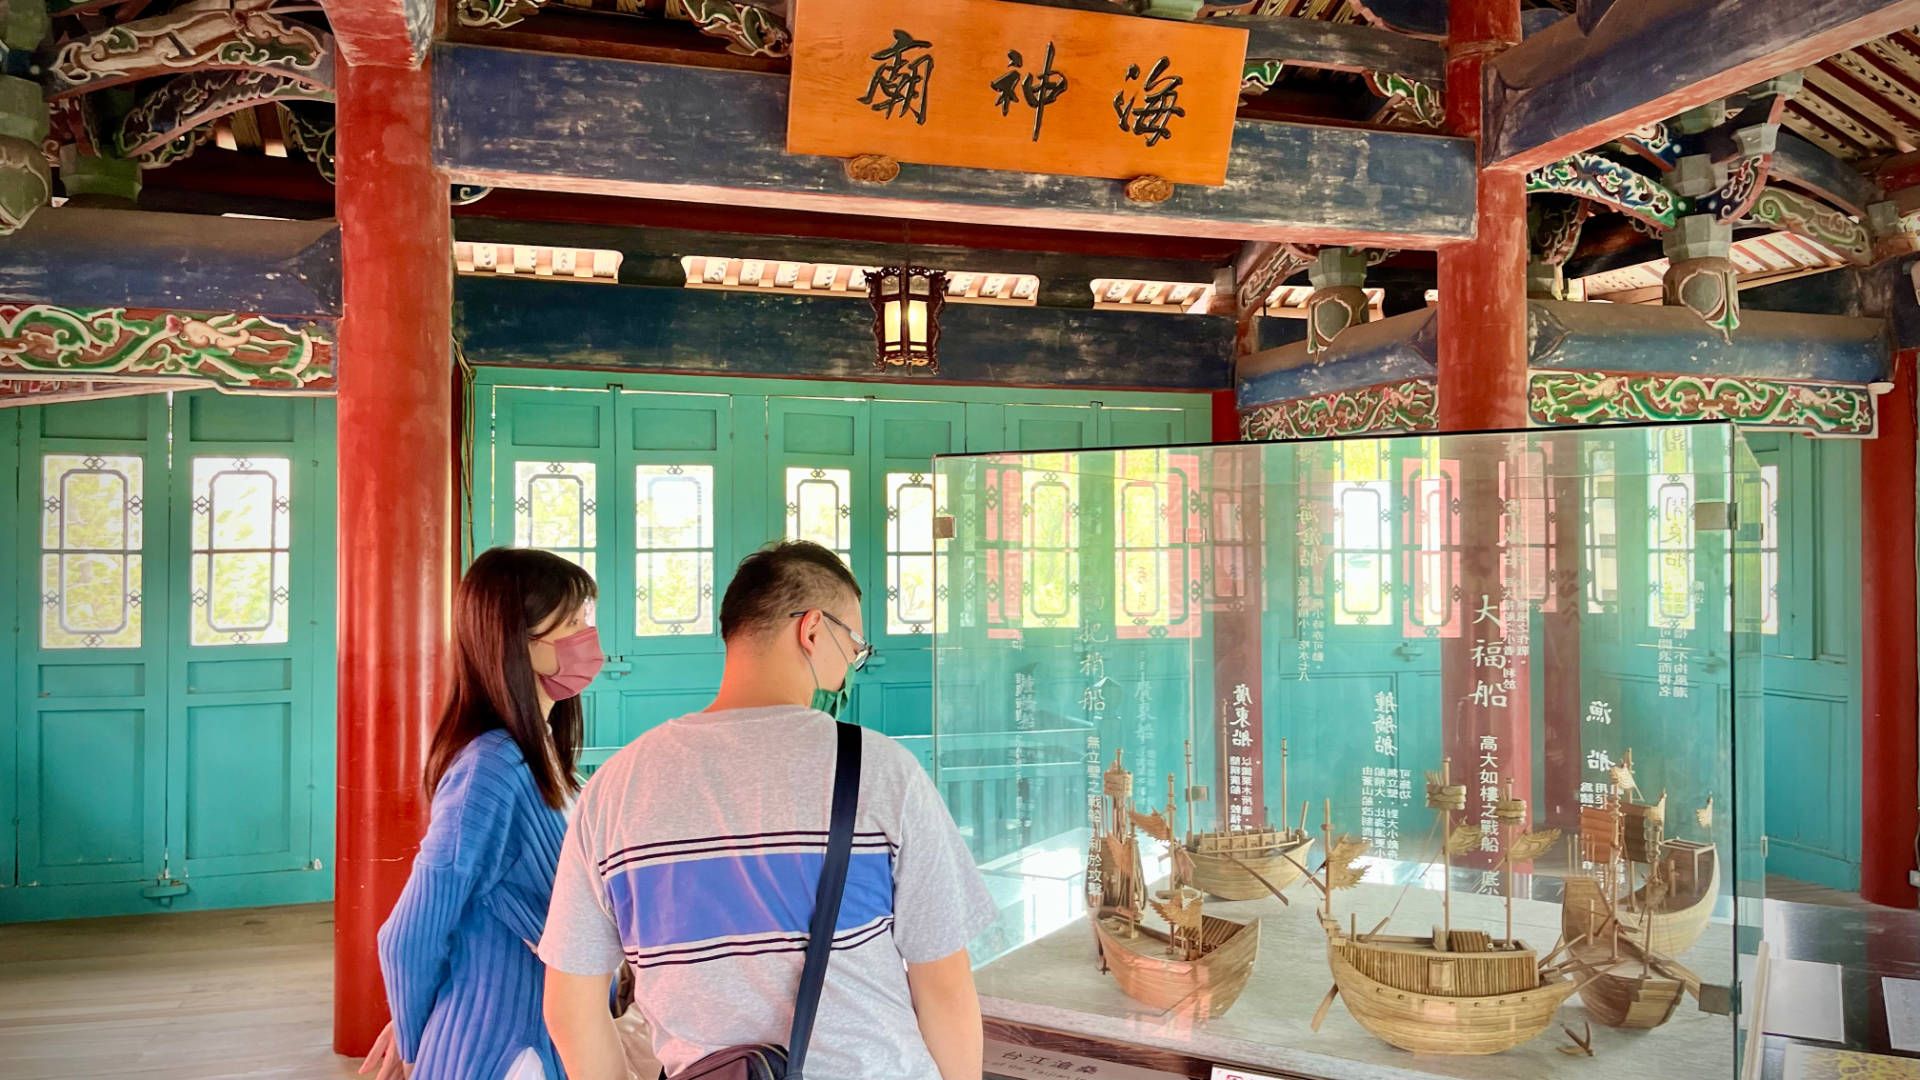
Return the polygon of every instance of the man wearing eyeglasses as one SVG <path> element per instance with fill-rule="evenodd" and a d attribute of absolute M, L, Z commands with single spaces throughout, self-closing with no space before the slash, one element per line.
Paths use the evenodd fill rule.
<path fill-rule="evenodd" d="M 550 1032 L 571 1080 L 625 1080 L 625 1065 L 606 1006 L 608 981 L 622 962 L 633 968 L 636 1004 L 651 1029 L 656 1054 L 670 1075 L 725 1046 L 786 1042 L 828 830 L 836 738 L 833 717 L 844 709 L 854 675 L 875 652 L 862 633 L 859 585 L 836 554 L 813 543 L 792 541 L 764 548 L 742 562 L 723 600 L 719 619 L 727 653 L 720 691 L 708 709 L 664 723 L 615 754 L 586 784 L 565 838 L 540 954 L 547 967 L 545 1009 Z M 983 1072 L 981 1018 L 965 944 L 995 919 L 995 908 L 953 821 L 915 758 L 892 740 L 869 730 L 865 735 L 852 855 L 807 1064 L 807 1075 L 837 1079 L 976 1080 Z"/>

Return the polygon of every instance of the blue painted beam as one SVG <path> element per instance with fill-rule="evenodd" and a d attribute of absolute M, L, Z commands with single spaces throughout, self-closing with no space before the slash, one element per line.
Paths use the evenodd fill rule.
<path fill-rule="evenodd" d="M 1796 70 L 1854 46 L 1920 22 L 1920 0 L 1616 0 L 1587 34 L 1577 19 L 1563 19 L 1533 35 L 1488 64 L 1489 91 L 1484 103 L 1482 157 L 1486 165 L 1510 171 L 1529 171 L 1616 138 L 1642 126 L 1739 91 L 1784 72 Z"/>
<path fill-rule="evenodd" d="M 0 300 L 42 302 L 68 307 L 128 307 L 256 314 L 299 319 L 334 319 L 341 314 L 339 229 L 333 221 L 277 221 L 230 219 L 215 216 L 66 207 L 42 209 L 20 230 L 0 241 Z"/>
<path fill-rule="evenodd" d="M 1885 376 L 1892 342 L 1884 319 L 1745 310 L 1729 344 L 1688 310 L 1676 307 L 1530 300 L 1529 305 L 1530 367 L 1543 369 L 1754 377 L 1863 384 Z"/>
<path fill-rule="evenodd" d="M 1529 300 L 1529 366 L 1536 369 L 1771 378 L 1863 385 L 1885 376 L 1891 349 L 1888 322 L 1884 319 L 1745 310 L 1731 345 L 1685 309 L 1654 306 Z M 1263 405 L 1435 374 L 1437 312 L 1417 311 L 1352 328 L 1338 336 L 1329 350 L 1310 357 L 1303 341 L 1242 358 L 1238 370 L 1238 407 L 1243 411 Z"/>
<path fill-rule="evenodd" d="M 1303 341 L 1243 357 L 1237 371 L 1237 404 L 1241 412 L 1268 404 L 1411 379 L 1431 379 L 1437 376 L 1437 312 L 1422 309 L 1349 328 L 1336 337 L 1330 349 L 1318 354 L 1309 354 Z"/>
<path fill-rule="evenodd" d="M 1472 234 L 1475 179 L 1472 144 L 1453 137 L 1251 121 L 1237 123 L 1226 184 L 1220 187 L 1181 186 L 1165 203 L 1145 207 L 1128 201 L 1119 181 L 905 164 L 895 182 L 881 186 L 851 182 L 838 159 L 786 154 L 787 78 L 768 74 L 442 44 L 435 47 L 436 161 L 458 183 L 1005 225 L 1428 249 Z"/>
<path fill-rule="evenodd" d="M 1384 14 L 1425 27 L 1432 37 L 1445 36 L 1446 6 L 1433 0 L 1366 0 L 1366 6 L 1375 8 L 1381 25 L 1342 23 L 1303 17 L 1229 16 L 1205 20 L 1209 24 L 1248 30 L 1247 62 L 1275 60 L 1302 67 L 1391 72 L 1439 86 L 1445 83 L 1445 50 L 1438 42 L 1409 35 L 1413 27 L 1398 25 Z M 1033 5 L 1118 15 L 1139 14 L 1148 17 L 1166 17 L 1118 6 L 1111 0 L 1018 0 Z"/>
<path fill-rule="evenodd" d="M 730 291 L 612 286 L 463 276 L 455 281 L 455 332 L 470 362 L 483 365 L 556 366 L 710 374 L 865 379 L 884 377 L 873 367 L 872 309 L 861 300 L 790 297 Z M 1235 323 L 1227 317 L 961 304 L 947 304 L 942 315 L 941 382 L 1013 385 L 1208 390 L 1229 387 Z"/>
<path fill-rule="evenodd" d="M 1441 87 L 1445 82 L 1446 56 L 1440 43 L 1374 26 L 1332 23 L 1321 19 L 1251 16 L 1210 19 L 1207 23 L 1239 27 L 1249 31 L 1246 61 L 1281 60 L 1293 66 L 1391 72 Z M 1445 33 L 1444 10 L 1440 15 L 1440 33 Z"/>
<path fill-rule="evenodd" d="M 1790 182 L 1828 200 L 1856 215 L 1864 215 L 1868 205 L 1883 198 L 1878 185 L 1863 175 L 1851 165 L 1835 157 L 1828 151 L 1792 131 L 1782 128 L 1777 135 L 1777 145 L 1771 168 L 1773 179 Z"/>

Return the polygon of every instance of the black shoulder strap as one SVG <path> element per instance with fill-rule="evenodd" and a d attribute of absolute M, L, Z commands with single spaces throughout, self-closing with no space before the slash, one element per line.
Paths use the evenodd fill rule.
<path fill-rule="evenodd" d="M 861 766 L 862 728 L 853 724 L 839 721 L 829 838 L 818 888 L 792 1026 L 787 1046 L 786 1080 L 800 1080 L 826 972 L 849 864 L 857 805 Z"/>

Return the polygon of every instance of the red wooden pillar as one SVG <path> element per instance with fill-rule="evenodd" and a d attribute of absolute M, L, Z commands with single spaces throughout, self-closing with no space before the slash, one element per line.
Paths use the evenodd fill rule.
<path fill-rule="evenodd" d="M 1459 456 L 1462 632 L 1442 643 L 1443 744 L 1453 760 L 1453 777 L 1468 787 L 1467 820 L 1480 821 L 1490 802 L 1484 793 L 1509 779 L 1523 796 L 1532 792 L 1532 751 L 1527 660 L 1508 654 L 1504 670 L 1488 659 L 1488 650 L 1510 646 L 1518 631 L 1510 612 L 1489 618 L 1488 605 L 1497 612 L 1504 590 L 1522 587 L 1502 566 L 1502 515 L 1505 498 L 1518 497 L 1502 474 L 1508 458 L 1497 445 L 1479 444 Z M 1476 238 L 1438 251 L 1439 427 L 1446 431 L 1516 428 L 1526 425 L 1526 215 L 1523 174 L 1482 170 L 1477 179 Z M 1521 39 L 1520 0 L 1454 0 L 1449 13 L 1447 117 L 1452 134 L 1479 139 L 1484 95 L 1482 73 L 1487 61 Z M 1492 856 L 1463 859 L 1465 865 L 1489 868 Z"/>
<path fill-rule="evenodd" d="M 1479 171 L 1475 239 L 1438 250 L 1439 422 L 1443 430 L 1522 427 L 1526 422 L 1526 297 L 1527 229 L 1523 173 Z M 1480 136 L 1483 96 L 1482 70 L 1489 59 L 1521 39 L 1519 0 L 1453 0 L 1449 16 L 1446 110 L 1450 132 L 1477 140 Z"/>
<path fill-rule="evenodd" d="M 427 815 L 421 784 L 422 752 L 443 678 L 452 583 L 451 547 L 456 529 L 447 455 L 453 452 L 451 381 L 451 270 L 448 184 L 431 163 L 432 96 L 428 70 L 342 65 L 338 90 L 337 213 L 342 226 L 344 314 L 340 332 L 341 375 L 338 396 L 339 496 L 339 580 L 337 828 L 334 1050 L 364 1054 L 388 1017 L 374 940 L 408 874 Z"/>
<path fill-rule="evenodd" d="M 1212 824 L 1196 826 L 1203 829 L 1262 826 L 1270 819 L 1266 791 L 1265 697 L 1274 690 L 1263 683 L 1262 626 L 1265 607 L 1264 529 L 1263 450 L 1259 443 L 1215 450 L 1208 458 L 1207 503 L 1213 542 L 1205 555 L 1212 560 L 1212 588 L 1206 604 L 1212 632 L 1214 668 L 1213 737 L 1216 750 L 1211 792 Z"/>
<path fill-rule="evenodd" d="M 1916 892 L 1907 875 L 1915 866 L 1915 835 L 1920 826 L 1916 721 L 1920 708 L 1920 669 L 1917 665 L 1916 560 L 1916 350 L 1904 350 L 1896 356 L 1892 391 L 1880 398 L 1878 435 L 1862 447 L 1862 581 L 1871 584 L 1862 589 L 1863 784 L 1861 896 L 1872 903 L 1908 908 L 1916 905 Z"/>

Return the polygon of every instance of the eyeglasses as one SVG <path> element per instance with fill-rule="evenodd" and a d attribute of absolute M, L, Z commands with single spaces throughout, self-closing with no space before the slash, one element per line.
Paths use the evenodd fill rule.
<path fill-rule="evenodd" d="M 840 627 L 847 635 L 856 648 L 849 665 L 851 670 L 857 671 L 862 669 L 876 652 L 875 647 L 846 623 L 829 612 L 820 609 L 823 617 Z M 807 610 L 792 612 L 789 618 L 799 618 L 809 613 Z"/>

